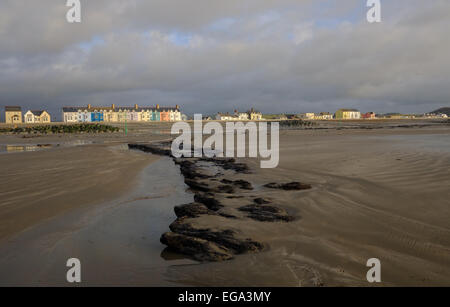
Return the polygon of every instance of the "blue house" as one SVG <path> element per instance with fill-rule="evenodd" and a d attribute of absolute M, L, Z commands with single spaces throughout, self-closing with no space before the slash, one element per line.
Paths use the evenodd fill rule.
<path fill-rule="evenodd" d="M 160 113 L 158 108 L 152 110 L 152 114 L 151 121 L 160 121 Z"/>
<path fill-rule="evenodd" d="M 103 114 L 102 112 L 92 112 L 91 115 L 91 122 L 102 122 L 104 121 Z"/>

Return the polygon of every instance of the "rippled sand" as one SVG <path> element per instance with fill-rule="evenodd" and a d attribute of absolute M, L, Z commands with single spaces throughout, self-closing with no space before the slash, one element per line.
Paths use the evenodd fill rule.
<path fill-rule="evenodd" d="M 206 217 L 200 219 L 205 226 L 226 223 L 228 227 L 244 230 L 253 238 L 269 245 L 269 249 L 259 254 L 242 255 L 231 261 L 220 263 L 196 264 L 161 252 L 164 248 L 157 239 L 174 217 L 172 207 L 188 201 L 175 167 L 166 173 L 160 170 L 143 177 L 142 170 L 156 159 L 152 156 L 130 151 L 109 142 L 146 141 L 156 138 L 142 131 L 127 138 L 113 136 L 99 137 L 103 143 L 71 148 L 55 148 L 43 151 L 0 155 L 1 200 L 0 205 L 0 256 L 1 284 L 62 284 L 65 270 L 62 259 L 76 252 L 87 260 L 89 285 L 166 285 L 171 284 L 213 286 L 366 286 L 367 259 L 375 257 L 381 260 L 383 285 L 408 286 L 450 285 L 450 129 L 443 127 L 370 130 L 341 130 L 282 131 L 280 139 L 280 163 L 277 169 L 259 169 L 259 161 L 247 159 L 255 174 L 238 176 L 258 186 L 270 182 L 302 181 L 314 185 L 312 190 L 295 192 L 265 191 L 268 196 L 278 200 L 276 204 L 301 218 L 293 223 L 267 223 Z M 153 190 L 133 192 L 138 182 L 162 182 L 166 179 L 177 179 L 174 189 L 166 191 L 175 198 L 165 202 L 164 188 L 152 183 Z M 38 142 L 47 143 L 55 140 L 44 138 Z M 108 209 L 111 204 L 120 206 L 117 210 Z M 153 222 L 145 216 L 158 217 Z M 148 210 L 154 204 L 156 212 Z"/>
<path fill-rule="evenodd" d="M 195 285 L 280 286 L 370 286 L 366 279 L 366 263 L 369 258 L 379 258 L 381 262 L 382 286 L 422 286 L 439 285 L 450 286 L 450 176 L 450 130 L 436 130 L 358 131 L 282 131 L 281 136 L 280 166 L 275 170 L 260 170 L 256 161 L 248 160 L 257 173 L 244 178 L 257 184 L 298 180 L 313 184 L 313 190 L 294 192 L 269 192 L 268 196 L 278 200 L 279 205 L 300 216 L 300 220 L 290 223 L 263 223 L 226 220 L 227 226 L 243 229 L 255 239 L 270 244 L 270 250 L 259 254 L 240 256 L 230 262 L 205 264 L 187 268 L 172 268 L 171 273 L 184 283 Z"/>

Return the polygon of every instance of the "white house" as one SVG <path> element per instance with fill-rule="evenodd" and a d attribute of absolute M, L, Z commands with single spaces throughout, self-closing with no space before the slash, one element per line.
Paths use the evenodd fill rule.
<path fill-rule="evenodd" d="M 249 119 L 249 114 L 246 112 L 238 112 L 236 109 L 234 113 L 234 118 L 241 121 L 244 121 Z"/>
<path fill-rule="evenodd" d="M 25 113 L 24 118 L 25 119 L 25 123 L 49 123 L 51 122 L 51 118 L 49 113 L 45 111 L 33 111 L 29 110 L 29 111 Z"/>
<path fill-rule="evenodd" d="M 313 113 L 301 113 L 303 114 L 299 114 L 299 118 L 304 119 L 313 120 L 315 118 L 315 114 Z"/>
<path fill-rule="evenodd" d="M 314 116 L 314 119 L 317 120 L 332 120 L 333 118 L 333 114 L 332 114 L 328 112 L 322 112 Z"/>
<path fill-rule="evenodd" d="M 216 118 L 216 120 L 223 121 L 229 121 L 236 120 L 236 118 L 232 115 L 228 113 L 224 114 L 225 113 L 217 113 Z"/>
<path fill-rule="evenodd" d="M 63 108 L 62 117 L 64 122 L 69 123 L 73 123 L 78 122 L 78 109 L 74 107 L 65 107 Z"/>

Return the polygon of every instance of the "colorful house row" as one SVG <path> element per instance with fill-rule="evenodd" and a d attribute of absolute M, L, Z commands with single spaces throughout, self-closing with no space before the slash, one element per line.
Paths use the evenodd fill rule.
<path fill-rule="evenodd" d="M 62 114 L 63 121 L 67 123 L 84 122 L 141 122 L 162 121 L 166 122 L 175 121 L 181 121 L 182 119 L 180 109 L 178 105 L 174 107 L 161 107 L 157 104 L 156 107 L 140 107 L 136 105 L 133 107 L 116 107 L 114 104 L 110 107 L 97 107 L 89 105 L 86 107 L 64 107 Z"/>
<path fill-rule="evenodd" d="M 22 119 L 22 110 L 20 106 L 5 106 L 5 122 L 8 124 L 32 123 L 51 123 L 51 117 L 49 113 L 44 110 L 34 111 L 28 110 L 25 114 Z"/>

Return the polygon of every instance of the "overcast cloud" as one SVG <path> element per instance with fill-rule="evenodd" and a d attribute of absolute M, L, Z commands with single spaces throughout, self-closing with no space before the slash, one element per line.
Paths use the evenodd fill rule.
<path fill-rule="evenodd" d="M 382 24 L 367 24 L 365 0 L 153 0 L 82 0 L 82 24 L 70 24 L 65 21 L 66 0 L 1 0 L 0 5 L 0 105 L 20 105 L 25 109 L 49 109 L 58 120 L 61 107 L 75 105 L 134 105 L 181 105 L 185 113 L 210 113 L 255 107 L 266 113 L 335 111 L 341 107 L 356 107 L 362 111 L 423 113 L 450 104 L 450 39 L 450 0 L 398 0 L 382 1 Z"/>

